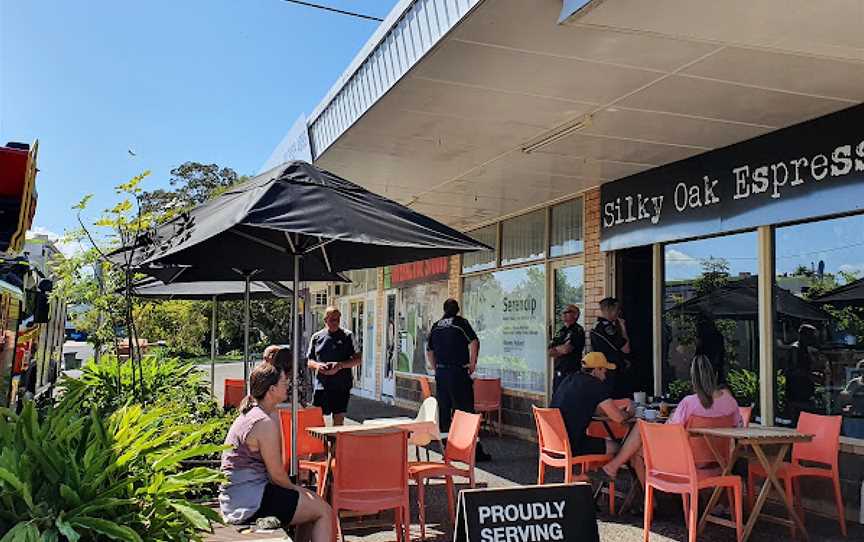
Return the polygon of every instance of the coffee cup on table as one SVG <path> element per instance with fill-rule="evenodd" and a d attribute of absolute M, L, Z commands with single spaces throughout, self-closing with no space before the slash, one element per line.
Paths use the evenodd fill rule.
<path fill-rule="evenodd" d="M 644 414 L 644 419 L 647 421 L 654 421 L 657 419 L 658 415 L 659 414 L 657 410 L 653 409 L 645 409 Z"/>
<path fill-rule="evenodd" d="M 644 418 L 645 414 L 645 407 L 641 405 L 640 405 L 636 407 L 635 412 L 635 416 L 638 418 Z"/>
<path fill-rule="evenodd" d="M 646 404 L 646 393 L 644 392 L 635 392 L 633 395 L 634 402 L 638 404 Z"/>

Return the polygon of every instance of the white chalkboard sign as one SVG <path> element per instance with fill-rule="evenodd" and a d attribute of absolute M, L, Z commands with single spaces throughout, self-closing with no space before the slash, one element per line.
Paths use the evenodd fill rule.
<path fill-rule="evenodd" d="M 463 490 L 459 495 L 455 525 L 454 542 L 599 542 L 599 537 L 591 485 L 584 483 L 487 489 Z"/>

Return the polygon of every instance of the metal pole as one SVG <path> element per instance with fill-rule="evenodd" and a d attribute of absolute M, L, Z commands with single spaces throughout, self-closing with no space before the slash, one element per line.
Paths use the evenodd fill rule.
<path fill-rule="evenodd" d="M 293 358 L 292 369 L 292 396 L 291 400 L 292 406 L 291 443 L 292 456 L 291 459 L 291 470 L 290 474 L 292 477 L 297 475 L 298 471 L 299 458 L 296 452 L 297 448 L 298 406 L 298 366 L 300 362 L 300 336 L 298 312 L 299 306 L 299 280 L 301 256 L 294 253 L 293 260 L 294 267 L 293 290 L 292 313 L 293 336 L 292 341 Z"/>
<path fill-rule="evenodd" d="M 245 281 L 244 300 L 244 354 L 243 358 L 244 374 L 244 386 L 245 392 L 248 396 L 249 390 L 249 344 L 250 322 L 250 287 L 251 273 L 245 271 L 244 276 Z"/>
<path fill-rule="evenodd" d="M 217 349 L 216 342 L 217 328 L 217 324 L 216 320 L 217 316 L 217 296 L 213 295 L 212 300 L 211 325 L 211 386 L 210 390 L 211 398 L 215 395 L 215 361 Z"/>

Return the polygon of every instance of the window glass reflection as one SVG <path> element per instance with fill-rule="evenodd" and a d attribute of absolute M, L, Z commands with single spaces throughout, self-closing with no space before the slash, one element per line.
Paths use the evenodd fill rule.
<path fill-rule="evenodd" d="M 756 404 L 759 395 L 758 368 L 758 352 L 757 237 L 753 232 L 665 245 L 665 269 L 663 333 L 663 389 L 675 402 L 691 392 L 689 372 L 693 356 L 699 354 L 708 356 L 718 373 L 720 380 L 726 383 L 741 406 Z"/>
<path fill-rule="evenodd" d="M 864 386 L 861 381 L 864 370 L 864 243 L 864 214 L 778 228 L 775 236 L 777 305 L 775 309 L 775 346 L 774 355 L 777 378 L 775 389 L 775 414 L 777 423 L 794 425 L 801 411 L 843 416 L 843 434 L 864 439 Z"/>

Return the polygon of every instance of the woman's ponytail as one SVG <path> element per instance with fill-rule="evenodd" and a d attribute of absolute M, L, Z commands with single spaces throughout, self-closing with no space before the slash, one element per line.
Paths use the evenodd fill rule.
<path fill-rule="evenodd" d="M 253 408 L 257 405 L 257 400 L 251 395 L 246 395 L 241 401 L 238 408 L 241 414 L 245 414 L 249 412 Z"/>

